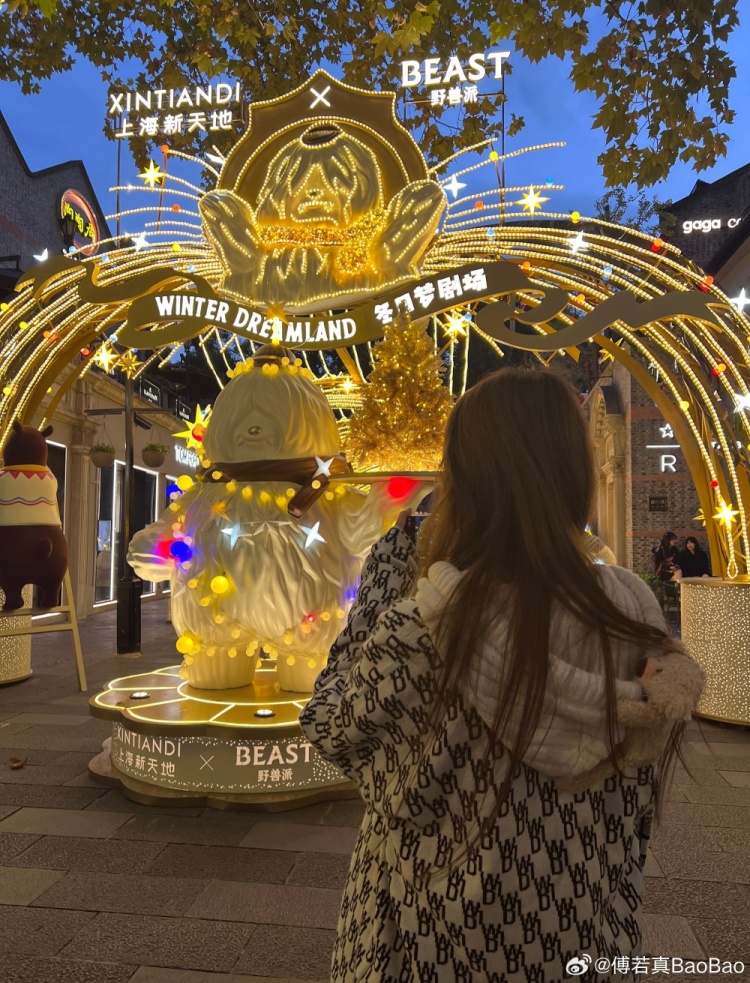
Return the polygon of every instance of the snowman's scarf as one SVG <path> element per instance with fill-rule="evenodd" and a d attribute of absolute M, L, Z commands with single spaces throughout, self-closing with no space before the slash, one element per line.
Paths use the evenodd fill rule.
<path fill-rule="evenodd" d="M 311 457 L 290 459 L 235 462 L 218 462 L 198 472 L 197 477 L 204 482 L 227 482 L 231 481 L 252 482 L 282 481 L 301 485 L 300 489 L 289 502 L 288 513 L 297 518 L 301 517 L 321 495 L 329 483 L 329 476 L 322 472 L 317 458 Z M 352 469 L 343 455 L 336 455 L 327 469 L 331 475 L 351 473 Z"/>

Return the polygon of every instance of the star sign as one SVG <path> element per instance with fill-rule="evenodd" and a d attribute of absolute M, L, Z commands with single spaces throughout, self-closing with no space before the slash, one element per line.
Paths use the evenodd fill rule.
<path fill-rule="evenodd" d="M 315 541 L 326 542 L 324 538 L 320 535 L 319 530 L 320 522 L 317 522 L 311 527 L 300 526 L 300 528 L 306 535 L 305 549 L 309 548 Z"/>
<path fill-rule="evenodd" d="M 750 298 L 747 297 L 745 288 L 743 286 L 738 296 L 734 298 L 730 298 L 730 301 L 740 313 L 744 313 L 744 309 L 746 305 L 750 304 Z"/>
<path fill-rule="evenodd" d="M 149 245 L 143 232 L 138 235 L 131 238 L 136 252 L 139 252 L 143 248 Z"/>
<path fill-rule="evenodd" d="M 330 478 L 330 469 L 335 457 L 333 457 L 325 461 L 315 455 L 315 460 L 317 465 L 317 469 L 314 474 L 313 479 L 319 475 L 323 475 Z"/>
<path fill-rule="evenodd" d="M 49 255 L 49 250 L 45 248 L 43 252 L 38 255 L 34 254 L 33 257 L 37 262 L 42 263 L 48 259 Z"/>
<path fill-rule="evenodd" d="M 532 185 L 527 193 L 523 196 L 520 203 L 523 203 L 523 211 L 528 212 L 533 215 L 535 209 L 541 209 L 542 203 L 550 199 L 547 197 L 543 197 L 537 194 Z"/>
<path fill-rule="evenodd" d="M 581 230 L 576 237 L 569 241 L 569 245 L 572 251 L 577 254 L 579 250 L 587 248 L 584 242 L 583 233 Z"/>
<path fill-rule="evenodd" d="M 449 181 L 442 185 L 443 188 L 446 192 L 449 191 L 453 194 L 454 201 L 457 197 L 458 191 L 466 187 L 466 183 L 459 182 L 455 174 L 454 174 Z"/>
<path fill-rule="evenodd" d="M 735 403 L 737 411 L 743 411 L 750 410 L 750 395 L 738 394 L 734 394 Z"/>
<path fill-rule="evenodd" d="M 674 436 L 673 428 L 668 424 L 659 428 L 661 437 L 664 439 L 669 438 L 673 438 Z"/>
<path fill-rule="evenodd" d="M 145 184 L 154 189 L 157 182 L 163 182 L 166 176 L 166 175 L 157 164 L 153 161 L 150 161 L 147 169 L 139 174 L 139 177 L 143 178 Z"/>

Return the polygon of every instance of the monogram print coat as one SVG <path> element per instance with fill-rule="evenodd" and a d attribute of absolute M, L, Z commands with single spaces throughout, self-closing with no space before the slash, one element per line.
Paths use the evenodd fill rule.
<path fill-rule="evenodd" d="M 564 969 L 573 957 L 591 957 L 586 983 L 604 983 L 612 975 L 595 971 L 595 960 L 640 954 L 642 872 L 654 795 L 651 767 L 611 778 L 581 794 L 563 793 L 553 780 L 525 764 L 514 778 L 508 798 L 498 807 L 493 793 L 505 775 L 507 756 L 501 745 L 492 746 L 488 728 L 475 708 L 459 699 L 451 705 L 435 739 L 426 742 L 421 735 L 434 691 L 434 671 L 440 658 L 415 601 L 405 598 L 417 577 L 413 547 L 403 532 L 394 528 L 375 544 L 364 567 L 358 598 L 300 719 L 306 734 L 322 755 L 358 784 L 367 807 L 344 893 L 332 966 L 331 983 L 555 983 L 581 974 Z M 617 980 L 633 980 L 624 972 Z"/>

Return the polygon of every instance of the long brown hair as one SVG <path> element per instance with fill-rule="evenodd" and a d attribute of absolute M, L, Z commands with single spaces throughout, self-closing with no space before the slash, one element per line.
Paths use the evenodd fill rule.
<path fill-rule="evenodd" d="M 432 564 L 443 559 L 465 573 L 449 600 L 438 626 L 439 651 L 450 653 L 437 670 L 436 695 L 428 721 L 435 730 L 455 693 L 467 697 L 470 666 L 501 614 L 496 601 L 508 584 L 514 587 L 509 626 L 503 685 L 491 732 L 496 746 L 518 702 L 523 707 L 507 770 L 500 787 L 498 802 L 505 798 L 542 713 L 549 662 L 549 635 L 553 600 L 560 603 L 600 638 L 606 693 L 606 721 L 610 758 L 614 768 L 617 720 L 612 640 L 625 640 L 649 648 L 670 649 L 671 641 L 663 631 L 625 616 L 606 595 L 593 565 L 583 551 L 583 532 L 591 513 L 594 484 L 592 457 L 586 426 L 576 394 L 565 380 L 549 370 L 507 369 L 489 375 L 457 401 L 447 427 L 441 483 L 434 508 L 420 536 L 420 560 L 423 576 Z"/>

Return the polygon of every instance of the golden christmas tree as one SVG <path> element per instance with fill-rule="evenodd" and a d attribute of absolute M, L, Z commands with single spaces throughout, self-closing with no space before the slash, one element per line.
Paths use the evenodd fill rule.
<path fill-rule="evenodd" d="M 374 364 L 360 407 L 351 416 L 346 444 L 347 455 L 355 467 L 388 471 L 427 471 L 437 469 L 440 463 L 446 423 L 452 407 L 452 395 L 442 379 L 445 367 L 433 350 L 432 342 L 419 322 L 412 323 L 408 316 L 401 313 L 372 351 Z"/>

